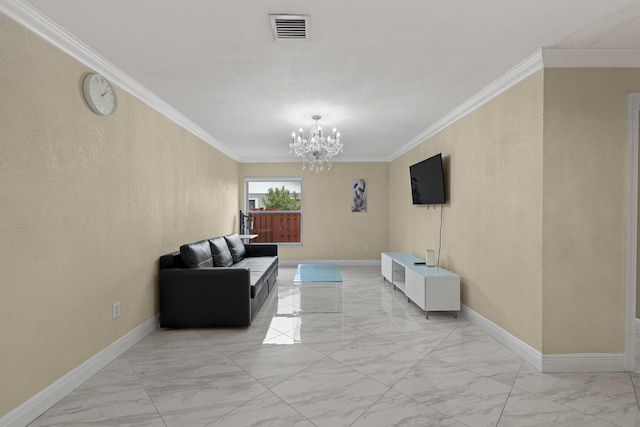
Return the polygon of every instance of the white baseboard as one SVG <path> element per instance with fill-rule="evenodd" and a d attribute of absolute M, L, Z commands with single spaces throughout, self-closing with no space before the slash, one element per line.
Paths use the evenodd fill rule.
<path fill-rule="evenodd" d="M 538 370 L 542 371 L 542 354 L 526 343 L 518 338 L 512 335 L 497 325 L 463 304 L 461 304 L 462 315 L 468 320 L 489 335 L 495 339 L 508 349 L 526 361 Z"/>
<path fill-rule="evenodd" d="M 293 266 L 297 266 L 299 264 L 335 264 L 341 266 L 381 266 L 381 259 L 355 260 L 342 260 L 334 259 L 312 260 L 285 260 L 279 259 L 279 265 L 287 267 Z"/>
<path fill-rule="evenodd" d="M 126 351 L 156 328 L 157 315 L 146 321 L 124 336 L 59 379 L 13 410 L 0 418 L 0 427 L 22 427 L 27 425 L 70 393 Z"/>
<path fill-rule="evenodd" d="M 465 318 L 537 369 L 542 372 L 611 372 L 624 371 L 625 354 L 621 353 L 589 354 L 543 354 L 518 338 L 512 335 L 492 322 L 466 306 L 461 304 L 462 314 Z M 640 321 L 635 323 L 640 328 Z"/>
<path fill-rule="evenodd" d="M 541 372 L 614 372 L 625 371 L 624 367 L 625 357 L 624 353 L 614 354 L 616 353 L 607 353 L 603 354 L 549 354 L 543 355 L 542 368 Z"/>

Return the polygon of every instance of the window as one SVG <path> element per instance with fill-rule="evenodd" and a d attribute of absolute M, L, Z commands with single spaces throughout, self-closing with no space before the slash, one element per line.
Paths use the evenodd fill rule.
<path fill-rule="evenodd" d="M 251 242 L 256 243 L 272 243 L 298 245 L 302 243 L 301 234 L 302 204 L 302 178 L 247 178 L 245 182 L 245 205 L 247 209 L 247 215 L 251 218 L 246 221 L 247 234 L 255 234 L 259 235 Z"/>

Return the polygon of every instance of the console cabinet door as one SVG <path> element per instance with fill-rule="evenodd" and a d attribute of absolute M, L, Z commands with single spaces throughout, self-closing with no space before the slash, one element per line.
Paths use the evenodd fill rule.
<path fill-rule="evenodd" d="M 452 276 L 450 277 L 428 277 L 426 283 L 426 311 L 460 311 L 460 281 L 458 276 Z"/>
<path fill-rule="evenodd" d="M 382 252 L 381 259 L 381 272 L 383 276 L 387 281 L 392 282 L 392 265 L 393 261 L 392 258 L 387 255 L 383 253 Z"/>
<path fill-rule="evenodd" d="M 406 294 L 409 299 L 417 305 L 423 310 L 425 310 L 425 276 L 409 268 L 407 268 L 405 272 L 406 278 Z"/>

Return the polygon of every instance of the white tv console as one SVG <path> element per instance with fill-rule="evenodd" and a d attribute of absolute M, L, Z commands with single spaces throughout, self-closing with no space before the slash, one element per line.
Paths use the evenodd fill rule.
<path fill-rule="evenodd" d="M 402 290 L 408 298 L 426 312 L 426 318 L 428 319 L 430 311 L 452 311 L 456 319 L 457 313 L 460 309 L 460 276 L 440 267 L 428 267 L 424 264 L 414 264 L 418 262 L 424 263 L 424 260 L 402 252 L 382 252 L 381 257 L 381 267 L 383 278 L 392 283 L 396 289 Z"/>

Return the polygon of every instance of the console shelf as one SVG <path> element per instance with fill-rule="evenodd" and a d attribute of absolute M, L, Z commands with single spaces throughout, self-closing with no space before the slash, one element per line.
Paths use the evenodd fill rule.
<path fill-rule="evenodd" d="M 392 283 L 395 288 L 399 289 L 413 302 L 426 312 L 427 319 L 430 311 L 452 311 L 456 319 L 457 313 L 460 309 L 460 276 L 440 267 L 429 267 L 423 264 L 414 264 L 418 262 L 424 262 L 424 260 L 402 252 L 383 252 L 381 256 L 381 269 L 383 278 Z"/>

